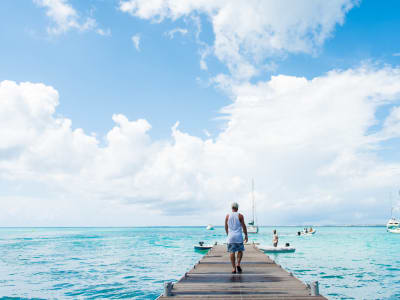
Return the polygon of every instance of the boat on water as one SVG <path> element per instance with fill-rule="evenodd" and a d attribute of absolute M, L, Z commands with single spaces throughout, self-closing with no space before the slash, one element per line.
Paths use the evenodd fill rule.
<path fill-rule="evenodd" d="M 270 246 L 259 246 L 258 248 L 264 252 L 269 253 L 292 253 L 296 251 L 296 248 L 292 247 L 288 244 L 284 246 L 276 246 L 278 247 Z"/>
<path fill-rule="evenodd" d="M 253 222 L 249 222 L 247 228 L 247 232 L 250 233 L 254 234 L 258 233 L 259 228 L 258 227 L 257 225 L 252 225 L 254 224 Z"/>
<path fill-rule="evenodd" d="M 305 228 L 303 229 L 305 230 L 299 231 L 297 233 L 298 236 L 303 236 L 314 235 L 316 232 L 316 230 L 311 227 L 309 229 Z"/>
<path fill-rule="evenodd" d="M 299 233 L 301 234 L 297 234 L 303 236 L 314 235 L 316 232 L 316 230 L 314 230 L 310 232 L 301 231 L 303 232 L 297 232 Z"/>
<path fill-rule="evenodd" d="M 399 206 L 394 207 L 392 201 L 391 212 L 391 217 L 387 223 L 386 226 L 388 232 L 393 233 L 400 233 L 400 221 L 393 216 L 393 211 L 399 208 L 397 207 Z M 399 190 L 399 194 L 400 196 L 400 192 Z"/>
<path fill-rule="evenodd" d="M 203 244 L 205 243 L 201 241 L 201 242 L 198 243 L 198 245 L 194 245 L 194 249 L 197 250 L 208 250 L 212 248 L 213 246 L 214 245 Z"/>
<path fill-rule="evenodd" d="M 387 231 L 393 233 L 400 233 L 400 223 L 396 218 L 392 217 L 391 218 L 388 222 L 386 226 L 387 227 Z"/>
<path fill-rule="evenodd" d="M 254 188 L 254 180 L 252 180 L 252 219 L 248 224 L 247 228 L 247 232 L 250 233 L 254 234 L 258 233 L 259 229 L 260 228 L 256 225 L 255 214 L 255 205 Z"/>
<path fill-rule="evenodd" d="M 214 230 L 214 227 L 210 224 L 208 224 L 206 228 L 208 230 Z"/>

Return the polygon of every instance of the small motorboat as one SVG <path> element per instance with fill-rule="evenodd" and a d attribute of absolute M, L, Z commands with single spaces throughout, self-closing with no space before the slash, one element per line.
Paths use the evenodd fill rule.
<path fill-rule="evenodd" d="M 214 230 L 214 228 L 211 224 L 207 224 L 209 225 L 205 228 L 208 230 Z"/>
<path fill-rule="evenodd" d="M 316 233 L 316 230 L 314 230 L 310 232 L 309 230 L 308 232 L 302 231 L 300 233 L 300 231 L 296 234 L 299 236 L 307 236 L 312 235 Z"/>
<path fill-rule="evenodd" d="M 285 243 L 287 244 L 284 246 L 276 246 L 278 247 L 270 246 L 259 246 L 258 248 L 264 252 L 269 253 L 292 253 L 296 251 L 297 250 L 293 247 L 291 247 L 289 243 Z"/>
<path fill-rule="evenodd" d="M 213 247 L 212 245 L 208 245 L 204 244 L 205 243 L 201 241 L 198 245 L 194 245 L 194 249 L 197 250 L 208 250 L 212 248 Z"/>

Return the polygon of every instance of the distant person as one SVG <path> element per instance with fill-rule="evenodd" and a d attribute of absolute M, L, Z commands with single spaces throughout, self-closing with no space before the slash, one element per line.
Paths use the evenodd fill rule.
<path fill-rule="evenodd" d="M 306 227 L 304 230 L 305 233 L 308 233 L 308 231 Z"/>
<path fill-rule="evenodd" d="M 311 226 L 309 230 L 310 233 L 313 232 L 313 228 Z"/>
<path fill-rule="evenodd" d="M 297 233 L 299 237 L 301 234 L 301 232 L 299 231 Z"/>
<path fill-rule="evenodd" d="M 276 231 L 277 230 L 273 230 L 273 246 L 276 247 L 277 247 L 279 239 L 278 235 Z"/>
<path fill-rule="evenodd" d="M 248 242 L 248 238 L 247 229 L 245 224 L 243 215 L 238 212 L 239 204 L 235 202 L 231 204 L 232 213 L 226 215 L 225 222 L 225 230 L 228 237 L 227 244 L 227 249 L 230 254 L 230 258 L 232 265 L 232 272 L 233 274 L 237 272 L 241 273 L 242 271 L 240 264 L 243 255 L 244 247 L 243 241 L 244 243 Z M 242 229 L 245 235 L 244 242 L 243 240 Z M 237 251 L 237 265 L 235 255 Z"/>

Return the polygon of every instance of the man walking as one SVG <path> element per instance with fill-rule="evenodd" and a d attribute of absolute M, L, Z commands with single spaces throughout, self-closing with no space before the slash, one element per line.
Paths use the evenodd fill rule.
<path fill-rule="evenodd" d="M 245 235 L 244 242 L 248 242 L 247 228 L 245 224 L 243 215 L 238 212 L 239 204 L 235 202 L 231 204 L 232 213 L 228 214 L 225 219 L 225 231 L 228 236 L 227 245 L 228 252 L 230 252 L 230 258 L 233 268 L 232 272 L 233 274 L 237 272 L 241 273 L 242 271 L 240 264 L 243 254 L 244 248 L 242 232 L 242 229 Z M 237 265 L 235 255 L 237 251 Z"/>

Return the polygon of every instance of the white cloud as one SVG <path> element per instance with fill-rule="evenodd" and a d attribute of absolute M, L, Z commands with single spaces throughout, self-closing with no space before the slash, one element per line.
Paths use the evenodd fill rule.
<path fill-rule="evenodd" d="M 400 164 L 382 160 L 379 143 L 400 137 L 400 117 L 398 105 L 400 96 L 400 69 L 374 69 L 366 67 L 355 70 L 334 71 L 311 80 L 299 77 L 277 76 L 266 82 L 234 84 L 221 76 L 220 81 L 233 97 L 233 103 L 222 110 L 226 119 L 226 127 L 215 139 L 192 136 L 179 130 L 178 123 L 172 129 L 171 139 L 167 141 L 153 140 L 148 133 L 152 126 L 144 119 L 131 121 L 121 114 L 112 116 L 115 124 L 105 137 L 103 146 L 95 136 L 86 134 L 82 129 L 73 129 L 70 119 L 57 117 L 58 93 L 54 88 L 42 84 L 5 82 L 0 82 L 0 176 L 2 184 L 7 187 L 2 194 L 1 225 L 45 224 L 82 225 L 110 225 L 191 224 L 219 223 L 230 202 L 238 201 L 246 214 L 249 208 L 250 179 L 255 177 L 259 221 L 265 224 L 308 222 L 353 222 L 357 216 L 364 215 L 366 224 L 387 217 L 382 197 L 398 182 Z M 385 120 L 376 120 L 376 110 L 383 105 L 393 105 L 391 112 Z M 369 127 L 378 125 L 380 129 L 369 134 Z M 129 214 L 133 212 L 140 217 L 134 221 Z M 25 216 L 16 223 L 16 215 Z M 98 213 L 93 213 L 93 207 L 98 207 Z M 30 210 L 36 214 L 29 219 Z"/>
<path fill-rule="evenodd" d="M 111 30 L 109 29 L 104 30 L 99 28 L 97 30 L 96 28 L 96 33 L 100 34 L 98 35 L 107 36 L 111 36 Z"/>
<path fill-rule="evenodd" d="M 139 18 L 150 19 L 160 22 L 165 19 L 177 20 L 182 17 L 204 14 L 210 19 L 215 36 L 215 41 L 213 46 L 214 54 L 224 63 L 228 66 L 232 74 L 239 78 L 249 78 L 258 73 L 265 59 L 290 53 L 315 53 L 327 38 L 331 36 L 336 24 L 343 24 L 346 13 L 360 1 L 356 0 L 334 0 L 330 1 L 318 0 L 299 1 L 283 0 L 278 1 L 242 0 L 237 1 L 223 0 L 189 0 L 185 1 L 175 0 L 160 1 L 156 0 L 125 0 L 120 3 L 121 10 Z"/>
<path fill-rule="evenodd" d="M 139 34 L 135 34 L 137 35 L 133 35 L 131 39 L 132 39 L 133 44 L 137 51 L 140 51 L 140 40 L 141 38 Z"/>
<path fill-rule="evenodd" d="M 178 33 L 182 35 L 186 35 L 188 32 L 188 30 L 184 28 L 175 28 L 171 30 L 167 32 L 166 31 L 166 35 L 171 39 L 173 39 L 175 35 L 176 34 Z"/>
<path fill-rule="evenodd" d="M 71 29 L 76 29 L 80 31 L 84 31 L 95 30 L 98 34 L 103 35 L 110 35 L 110 29 L 105 30 L 98 28 L 98 25 L 95 19 L 91 17 L 88 17 L 84 20 L 80 17 L 77 11 L 69 4 L 68 0 L 33 0 L 38 6 L 46 8 L 46 15 L 53 21 L 53 25 L 47 29 L 50 34 L 61 34 L 66 32 Z"/>
<path fill-rule="evenodd" d="M 393 56 L 398 57 L 396 56 L 400 56 L 400 53 L 393 53 Z"/>

